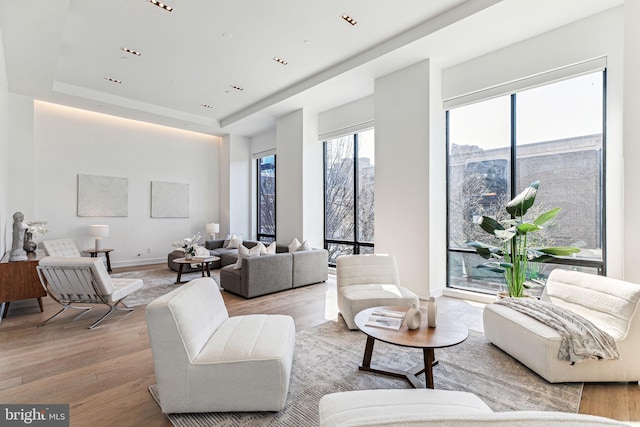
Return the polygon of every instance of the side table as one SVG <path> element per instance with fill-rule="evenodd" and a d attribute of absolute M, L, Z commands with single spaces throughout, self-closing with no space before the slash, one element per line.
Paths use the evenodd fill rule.
<path fill-rule="evenodd" d="M 81 252 L 90 254 L 90 257 L 97 257 L 99 253 L 104 253 L 106 258 L 107 268 L 107 272 L 112 272 L 110 261 L 109 253 L 113 251 L 113 249 L 86 249 Z"/>

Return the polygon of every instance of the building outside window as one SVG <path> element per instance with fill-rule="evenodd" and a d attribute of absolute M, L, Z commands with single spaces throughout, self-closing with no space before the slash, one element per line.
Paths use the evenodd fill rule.
<path fill-rule="evenodd" d="M 270 243 L 276 240 L 276 183 L 275 179 L 276 169 L 276 155 L 270 155 L 257 159 L 257 177 L 258 181 L 257 186 L 258 189 L 257 194 L 258 201 L 257 202 L 258 211 L 257 218 L 257 240 Z"/>
<path fill-rule="evenodd" d="M 605 71 L 572 78 L 503 96 L 452 109 L 447 112 L 448 150 L 448 286 L 494 294 L 504 283 L 503 275 L 476 267 L 485 261 L 465 244 L 469 239 L 499 245 L 499 242 L 480 229 L 478 222 L 482 215 L 505 218 L 504 205 L 533 181 L 540 182 L 536 201 L 529 215 L 534 217 L 552 208 L 562 208 L 556 220 L 542 231 L 529 234 L 529 244 L 537 246 L 573 246 L 582 249 L 577 255 L 552 263 L 530 263 L 528 279 L 542 284 L 552 269 L 561 268 L 604 274 L 605 258 L 604 239 L 604 85 Z"/>
<path fill-rule="evenodd" d="M 324 141 L 325 165 L 325 247 L 329 253 L 329 264 L 334 265 L 338 256 L 346 254 L 365 254 L 374 252 L 374 182 L 375 172 L 374 149 L 374 129 L 369 129 L 361 132 Z"/>

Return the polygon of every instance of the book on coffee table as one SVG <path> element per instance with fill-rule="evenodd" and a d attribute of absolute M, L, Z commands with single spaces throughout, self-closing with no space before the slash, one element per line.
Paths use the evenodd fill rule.
<path fill-rule="evenodd" d="M 192 261 L 202 262 L 206 261 L 210 261 L 215 257 L 209 256 L 194 256 L 192 259 Z"/>
<path fill-rule="evenodd" d="M 369 326 L 377 327 L 394 330 L 398 331 L 402 325 L 404 314 L 402 318 L 387 316 L 389 315 L 382 315 L 372 314 L 364 325 Z"/>
<path fill-rule="evenodd" d="M 386 317 L 398 318 L 403 319 L 407 313 L 403 311 L 386 310 L 382 309 L 380 310 L 376 310 L 372 312 L 372 315 Z"/>

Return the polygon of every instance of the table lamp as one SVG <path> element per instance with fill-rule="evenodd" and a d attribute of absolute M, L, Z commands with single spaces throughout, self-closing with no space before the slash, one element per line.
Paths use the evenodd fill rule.
<path fill-rule="evenodd" d="M 90 225 L 90 235 L 95 237 L 95 250 L 101 250 L 101 241 L 102 237 L 107 237 L 109 234 L 109 225 Z"/>
<path fill-rule="evenodd" d="M 207 224 L 206 225 L 206 231 L 210 234 L 211 238 L 211 240 L 214 240 L 216 235 L 219 231 L 219 224 L 215 223 L 209 223 Z"/>

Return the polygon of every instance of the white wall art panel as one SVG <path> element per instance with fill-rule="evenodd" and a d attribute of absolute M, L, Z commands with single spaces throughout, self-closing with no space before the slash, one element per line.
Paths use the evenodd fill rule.
<path fill-rule="evenodd" d="M 189 184 L 157 181 L 151 181 L 151 217 L 156 218 L 189 218 Z"/>
<path fill-rule="evenodd" d="M 77 215 L 81 217 L 128 217 L 128 178 L 78 174 L 78 190 Z"/>

